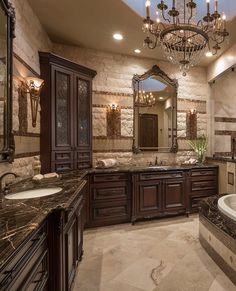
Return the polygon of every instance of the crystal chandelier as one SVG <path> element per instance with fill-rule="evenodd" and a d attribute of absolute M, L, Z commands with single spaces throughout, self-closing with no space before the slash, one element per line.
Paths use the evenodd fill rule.
<path fill-rule="evenodd" d="M 151 19 L 150 14 L 151 0 L 146 0 L 146 17 L 143 22 L 143 30 L 147 35 L 144 41 L 144 45 L 151 49 L 155 49 L 160 44 L 168 60 L 175 64 L 178 64 L 185 77 L 186 73 L 190 68 L 198 63 L 203 53 L 207 50 L 206 55 L 209 56 L 215 55 L 221 49 L 220 45 L 224 42 L 226 38 L 229 34 L 226 29 L 226 15 L 218 13 L 218 0 L 214 0 L 215 4 L 214 11 L 215 12 L 211 13 L 210 6 L 210 0 L 206 0 L 206 15 L 199 21 L 196 20 L 197 12 L 197 4 L 192 0 L 173 0 L 171 9 L 166 5 L 165 1 L 161 0 L 157 7 L 156 13 L 157 17 L 156 21 Z"/>
<path fill-rule="evenodd" d="M 139 90 L 137 95 L 136 96 L 135 104 L 139 106 L 148 107 L 154 106 L 156 102 L 156 100 L 152 92 L 146 92 L 143 90 Z"/>

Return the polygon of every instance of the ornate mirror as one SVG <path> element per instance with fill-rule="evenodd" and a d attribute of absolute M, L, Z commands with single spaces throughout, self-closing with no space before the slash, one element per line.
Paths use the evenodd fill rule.
<path fill-rule="evenodd" d="M 0 0 L 0 162 L 12 162 L 14 153 L 14 140 L 12 130 L 12 70 L 13 52 L 12 43 L 14 35 L 14 31 L 15 17 L 14 9 L 8 0 Z"/>
<path fill-rule="evenodd" d="M 169 78 L 159 67 L 155 65 L 149 71 L 142 75 L 134 75 L 133 79 L 134 101 L 134 133 L 133 152 L 144 151 L 173 152 L 177 152 L 176 128 L 177 130 L 177 89 L 178 85 L 177 81 Z"/>

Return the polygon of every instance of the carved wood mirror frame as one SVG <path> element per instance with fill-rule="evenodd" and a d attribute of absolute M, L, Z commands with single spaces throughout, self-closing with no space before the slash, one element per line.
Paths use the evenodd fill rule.
<path fill-rule="evenodd" d="M 12 102 L 13 96 L 12 98 L 13 90 L 12 80 L 13 70 L 13 39 L 15 36 L 15 10 L 12 5 L 8 0 L 0 0 L 0 9 L 5 13 L 6 17 L 6 24 L 7 32 L 6 30 L 7 40 L 6 38 L 7 46 L 7 53 L 6 68 L 7 74 L 6 78 L 7 82 L 6 87 L 6 97 L 5 112 L 3 120 L 4 124 L 3 135 L 3 147 L 0 151 L 0 162 L 12 162 L 14 158 L 15 147 L 14 140 L 12 124 Z"/>
<path fill-rule="evenodd" d="M 146 151 L 169 152 L 175 153 L 178 151 L 177 136 L 177 98 L 178 86 L 178 82 L 176 79 L 172 79 L 163 71 L 156 65 L 155 64 L 152 68 L 142 75 L 137 75 L 136 73 L 133 77 L 132 81 L 134 93 L 133 104 L 134 108 L 133 127 L 134 133 L 133 142 L 133 146 L 132 148 L 134 153 L 137 153 L 144 150 Z M 145 149 L 141 149 L 137 142 L 136 138 L 136 134 L 139 129 L 139 125 L 138 123 L 138 128 L 134 125 L 136 124 L 135 119 L 135 110 L 137 110 L 139 115 L 139 106 L 135 104 L 136 93 L 137 95 L 136 89 L 135 89 L 140 82 L 152 77 L 153 76 L 157 76 L 165 83 L 173 87 L 175 92 L 173 97 L 172 98 L 172 120 L 171 141 L 171 145 L 170 147 L 162 148 Z"/>

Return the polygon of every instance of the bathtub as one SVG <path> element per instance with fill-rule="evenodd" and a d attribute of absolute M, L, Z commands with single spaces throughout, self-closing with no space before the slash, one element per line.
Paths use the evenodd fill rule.
<path fill-rule="evenodd" d="M 218 207 L 221 212 L 228 217 L 236 222 L 236 194 L 230 194 L 222 197 L 218 200 Z"/>

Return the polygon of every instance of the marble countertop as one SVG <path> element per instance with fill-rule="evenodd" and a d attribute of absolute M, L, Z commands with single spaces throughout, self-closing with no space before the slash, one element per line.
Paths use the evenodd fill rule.
<path fill-rule="evenodd" d="M 211 222 L 217 227 L 229 235 L 233 238 L 236 239 L 236 223 L 232 220 L 224 215 L 218 208 L 218 199 L 223 196 L 228 194 L 223 194 L 219 195 L 213 196 L 203 199 L 200 203 L 200 209 L 199 213 Z"/>
<path fill-rule="evenodd" d="M 19 245 L 38 227 L 53 210 L 58 209 L 67 209 L 80 191 L 87 182 L 83 179 L 87 173 L 85 170 L 80 172 L 74 172 L 63 174 L 60 179 L 37 183 L 33 182 L 32 179 L 24 180 L 11 186 L 11 192 L 23 191 L 35 188 L 54 187 L 61 187 L 63 190 L 57 194 L 40 198 L 16 200 L 3 199 L 0 203 L 0 268 Z"/>
<path fill-rule="evenodd" d="M 149 172 L 162 171 L 198 169 L 217 167 L 213 165 L 195 166 L 191 165 L 177 166 L 162 166 L 159 168 L 144 166 L 135 166 L 131 165 L 107 169 L 96 169 L 94 168 L 81 171 L 73 171 L 63 174 L 60 179 L 54 180 L 45 180 L 45 182 L 36 183 L 31 180 L 33 179 L 27 179 L 11 185 L 11 193 L 28 190 L 49 187 L 61 187 L 63 190 L 57 194 L 40 198 L 16 200 L 10 200 L 6 199 L 0 200 L 0 269 L 6 260 L 22 242 L 29 235 L 43 222 L 48 215 L 50 213 L 56 209 L 67 209 L 79 191 L 83 188 L 86 183 L 85 178 L 87 174 L 98 173 L 104 173 L 127 172 L 131 173 L 142 172 Z"/>

